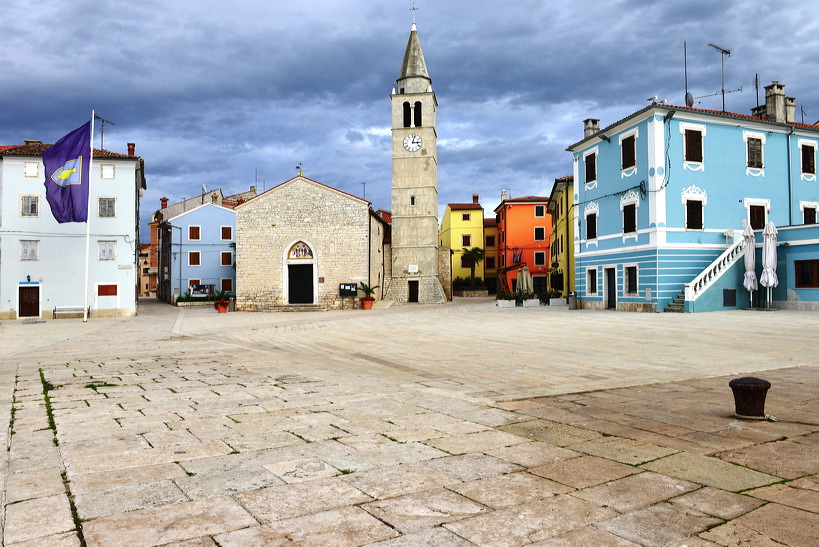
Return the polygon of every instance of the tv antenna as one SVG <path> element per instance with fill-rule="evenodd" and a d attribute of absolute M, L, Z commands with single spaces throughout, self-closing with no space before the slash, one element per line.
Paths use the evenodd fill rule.
<path fill-rule="evenodd" d="M 295 168 L 299 172 L 299 176 L 303 176 L 303 171 L 302 166 L 303 168 L 303 162 L 299 162 Z"/>
<path fill-rule="evenodd" d="M 368 202 L 367 198 L 368 194 L 366 192 L 366 182 L 362 182 L 363 190 L 363 196 L 362 194 L 363 199 L 367 200 Z"/>
<path fill-rule="evenodd" d="M 95 114 L 94 118 L 101 121 L 100 128 L 100 149 L 104 149 L 104 144 L 105 124 L 116 125 L 115 123 L 105 119 L 100 116 Z"/>
<path fill-rule="evenodd" d="M 262 185 L 262 193 L 264 193 L 266 180 L 263 178 L 259 177 L 258 170 L 258 168 L 255 168 L 255 184 L 258 185 L 261 181 Z"/>
<path fill-rule="evenodd" d="M 804 125 L 805 121 L 805 117 L 807 113 L 803 106 L 800 105 L 801 115 L 801 121 Z"/>
<path fill-rule="evenodd" d="M 690 108 L 694 106 L 694 99 L 693 95 L 689 91 L 688 87 L 687 66 L 687 44 L 684 40 L 684 67 L 685 89 L 685 105 Z"/>
<path fill-rule="evenodd" d="M 722 111 L 725 112 L 725 98 L 724 96 L 726 92 L 725 88 L 724 75 L 724 61 L 726 56 L 730 56 L 731 51 L 718 46 L 713 43 L 706 44 L 715 49 L 721 53 L 722 65 L 722 84 L 721 88 L 722 98 Z"/>

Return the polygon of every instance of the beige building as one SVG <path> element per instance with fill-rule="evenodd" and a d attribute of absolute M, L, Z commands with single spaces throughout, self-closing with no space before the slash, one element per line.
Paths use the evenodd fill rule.
<path fill-rule="evenodd" d="M 442 284 L 441 259 L 438 244 L 438 213 L 436 113 L 437 103 L 418 37 L 416 27 L 413 23 L 401 70 L 391 95 L 392 107 L 392 252 L 385 289 L 385 298 L 397 302 L 444 303 L 448 298 L 443 286 L 449 282 L 448 272 Z M 448 264 L 448 249 L 445 257 Z"/>
<path fill-rule="evenodd" d="M 384 278 L 384 237 L 389 225 L 371 210 L 368 201 L 330 187 L 300 175 L 255 197 L 236 207 L 236 257 L 236 305 L 239 310 L 271 309 L 284 306 L 313 306 L 328 309 L 346 308 L 359 304 L 356 298 L 340 296 L 340 284 L 357 284 L 361 282 L 381 286 Z"/>

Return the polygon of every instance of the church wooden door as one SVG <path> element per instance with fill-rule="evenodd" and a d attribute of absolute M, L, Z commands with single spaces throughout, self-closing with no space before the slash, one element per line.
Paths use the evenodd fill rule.
<path fill-rule="evenodd" d="M 288 302 L 291 304 L 310 304 L 314 303 L 313 287 L 313 264 L 290 264 L 288 267 L 288 279 L 289 289 Z"/>
<path fill-rule="evenodd" d="M 39 287 L 19 287 L 19 317 L 39 317 Z"/>

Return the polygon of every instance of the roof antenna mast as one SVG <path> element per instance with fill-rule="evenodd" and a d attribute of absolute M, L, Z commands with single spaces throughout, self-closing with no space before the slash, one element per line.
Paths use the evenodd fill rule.
<path fill-rule="evenodd" d="M 722 97 L 722 111 L 725 112 L 725 96 L 724 73 L 724 61 L 726 56 L 730 56 L 731 52 L 730 50 L 722 48 L 712 43 L 706 44 L 718 51 L 722 54 L 722 85 L 721 89 Z"/>

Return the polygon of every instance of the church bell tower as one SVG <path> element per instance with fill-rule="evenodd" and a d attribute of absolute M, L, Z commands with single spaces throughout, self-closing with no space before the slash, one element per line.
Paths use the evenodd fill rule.
<path fill-rule="evenodd" d="M 435 128 L 437 103 L 420 44 L 415 23 L 413 22 L 400 73 L 391 95 L 392 111 L 392 270 L 384 298 L 398 302 L 443 303 L 446 297 L 438 275 L 438 240 L 437 132 Z"/>

